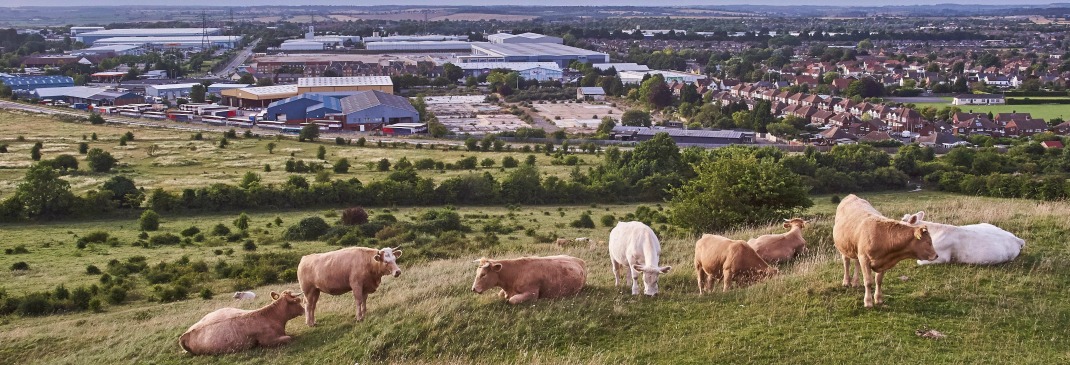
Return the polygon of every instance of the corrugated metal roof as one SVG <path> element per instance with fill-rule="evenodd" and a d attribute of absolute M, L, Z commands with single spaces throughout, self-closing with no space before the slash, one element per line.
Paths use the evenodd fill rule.
<path fill-rule="evenodd" d="M 0 82 L 10 87 L 23 86 L 40 86 L 62 84 L 66 84 L 73 85 L 74 81 L 73 78 L 66 76 L 14 76 L 8 77 L 0 77 Z"/>
<path fill-rule="evenodd" d="M 77 36 L 150 36 L 157 35 L 161 36 L 184 35 L 201 35 L 206 29 L 209 34 L 219 34 L 220 28 L 209 28 L 205 29 L 199 28 L 130 28 L 128 29 L 119 29 L 101 30 L 81 33 Z"/>
<path fill-rule="evenodd" d="M 36 95 L 41 99 L 59 97 L 72 97 L 84 99 L 88 99 L 93 96 L 107 91 L 106 89 L 81 86 L 74 86 L 72 87 L 42 88 L 35 91 Z"/>
<path fill-rule="evenodd" d="M 569 46 L 553 43 L 506 43 L 502 44 L 492 43 L 487 43 L 477 44 L 473 43 L 472 47 L 473 51 L 479 51 L 486 54 L 504 57 L 509 57 L 522 56 L 526 57 L 546 55 L 551 56 L 575 56 L 580 55 L 587 56 L 596 55 L 609 57 L 607 54 Z"/>
<path fill-rule="evenodd" d="M 376 106 L 383 105 L 408 111 L 417 112 L 407 98 L 381 92 L 376 90 L 365 91 L 340 99 L 343 113 L 350 113 L 365 110 Z"/>
<path fill-rule="evenodd" d="M 327 87 L 350 86 L 384 86 L 393 85 L 391 78 L 387 76 L 356 76 L 352 77 L 323 77 L 299 78 L 297 87 Z"/>
<path fill-rule="evenodd" d="M 583 94 L 588 95 L 605 95 L 605 90 L 601 87 L 580 87 L 579 89 Z"/>

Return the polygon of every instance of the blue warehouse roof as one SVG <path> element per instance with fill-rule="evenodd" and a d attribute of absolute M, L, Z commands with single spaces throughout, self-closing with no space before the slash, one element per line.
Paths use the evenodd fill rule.
<path fill-rule="evenodd" d="M 20 90 L 30 90 L 38 88 L 61 87 L 74 86 L 74 82 L 73 78 L 66 76 L 0 76 L 0 82 L 13 89 Z"/>

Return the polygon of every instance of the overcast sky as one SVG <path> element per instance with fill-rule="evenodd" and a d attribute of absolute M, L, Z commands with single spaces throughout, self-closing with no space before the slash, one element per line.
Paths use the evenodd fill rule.
<path fill-rule="evenodd" d="M 647 0 L 589 0 L 585 1 L 567 0 L 188 0 L 182 1 L 164 0 L 2 0 L 0 6 L 107 6 L 140 5 L 227 6 L 274 5 L 351 5 L 356 6 L 379 5 L 428 5 L 432 6 L 455 5 L 526 5 L 533 6 L 556 5 L 573 5 L 604 6 L 611 5 L 644 6 L 659 5 L 659 6 L 752 4 L 759 5 L 796 5 L 803 3 L 814 5 L 865 6 L 936 4 L 948 3 L 986 5 L 1034 4 L 1049 4 L 1058 1 L 1046 0 L 865 0 L 706 0 L 665 0 L 654 2 Z"/>

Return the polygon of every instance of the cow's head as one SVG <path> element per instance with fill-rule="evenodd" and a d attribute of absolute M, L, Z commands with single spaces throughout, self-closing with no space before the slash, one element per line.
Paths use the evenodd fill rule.
<path fill-rule="evenodd" d="M 304 314 L 303 298 L 300 293 L 295 295 L 291 291 L 287 290 L 280 294 L 273 291 L 270 294 L 274 305 L 281 306 L 283 314 L 289 319 L 295 318 Z"/>
<path fill-rule="evenodd" d="M 499 274 L 503 267 L 502 263 L 493 260 L 482 258 L 481 259 L 473 261 L 479 264 L 472 287 L 473 291 L 480 294 L 488 289 L 499 286 Z"/>
<path fill-rule="evenodd" d="M 912 250 L 917 258 L 922 260 L 931 261 L 935 260 L 939 257 L 932 243 L 932 238 L 928 229 L 925 225 L 913 227 L 913 239 L 910 243 L 911 250 Z"/>
<path fill-rule="evenodd" d="M 379 250 L 373 258 L 376 261 L 385 264 L 390 272 L 395 277 L 401 276 L 401 270 L 396 261 L 402 254 L 402 250 L 399 248 L 393 248 L 387 247 Z"/>
<path fill-rule="evenodd" d="M 801 229 L 805 228 L 807 223 L 806 221 L 800 218 L 793 218 L 791 219 L 785 219 L 784 228 L 792 229 L 793 227 L 797 227 Z"/>
<path fill-rule="evenodd" d="M 643 274 L 644 286 L 644 295 L 653 296 L 659 292 L 658 283 L 660 274 L 668 273 L 673 268 L 670 266 L 664 266 L 660 267 L 652 266 L 648 266 L 636 264 L 632 266 L 632 269 Z"/>
<path fill-rule="evenodd" d="M 926 213 L 923 211 L 919 211 L 914 214 L 905 214 L 902 219 L 902 221 L 913 225 L 920 224 L 924 220 Z"/>

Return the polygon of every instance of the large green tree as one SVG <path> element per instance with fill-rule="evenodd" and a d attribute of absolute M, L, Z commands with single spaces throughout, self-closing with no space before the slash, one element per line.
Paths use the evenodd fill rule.
<path fill-rule="evenodd" d="M 70 211 L 74 203 L 75 197 L 71 191 L 69 182 L 60 178 L 60 173 L 45 163 L 36 163 L 28 169 L 22 183 L 18 185 L 12 198 L 24 216 L 31 218 L 63 215 Z"/>
<path fill-rule="evenodd" d="M 782 218 L 788 218 L 813 205 L 808 196 L 809 187 L 805 185 L 801 177 L 770 158 L 760 158 L 739 153 L 732 156 L 724 156 L 699 163 L 696 169 L 697 176 L 678 188 L 672 189 L 670 202 L 672 222 L 693 232 L 716 232 L 748 224 L 764 224 Z"/>

